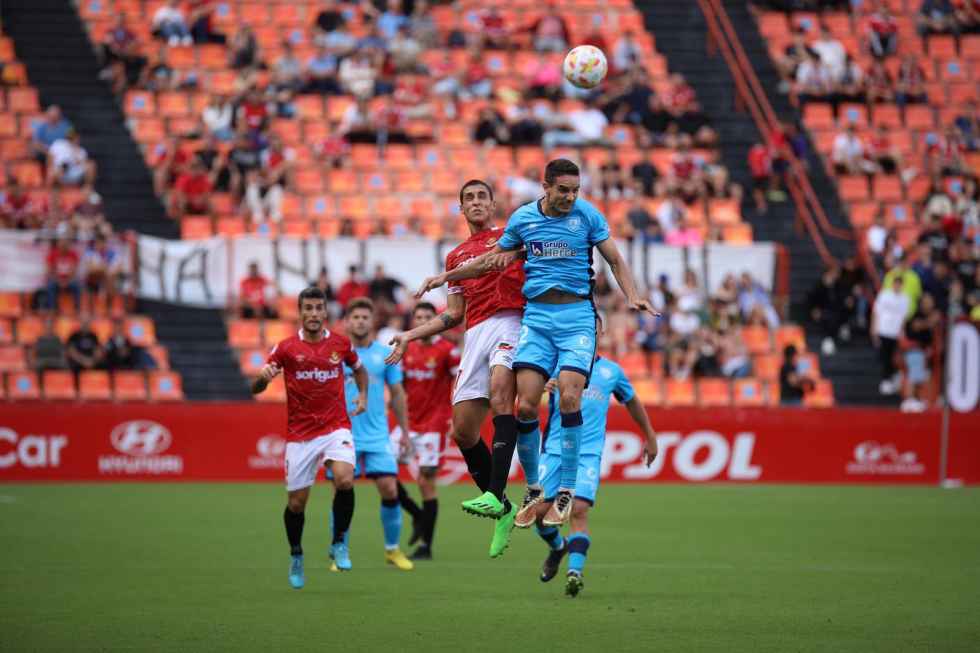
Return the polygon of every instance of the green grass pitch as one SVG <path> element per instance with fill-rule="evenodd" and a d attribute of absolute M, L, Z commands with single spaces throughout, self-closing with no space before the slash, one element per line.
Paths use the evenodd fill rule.
<path fill-rule="evenodd" d="M 563 597 L 563 575 L 544 585 L 536 577 L 546 549 L 532 531 L 515 531 L 512 546 L 501 560 L 487 558 L 491 523 L 461 513 L 458 502 L 475 493 L 468 485 L 443 489 L 435 559 L 406 574 L 383 566 L 377 492 L 359 483 L 352 537 L 353 572 L 339 575 L 326 569 L 328 487 L 318 483 L 308 508 L 305 537 L 307 584 L 302 592 L 287 587 L 288 556 L 282 524 L 284 491 L 275 484 L 2 485 L 0 494 L 0 651 L 495 651 L 619 651 L 980 652 L 980 490 L 880 487 L 609 485 L 602 488 L 592 524 L 593 538 L 583 595 L 573 600 Z"/>

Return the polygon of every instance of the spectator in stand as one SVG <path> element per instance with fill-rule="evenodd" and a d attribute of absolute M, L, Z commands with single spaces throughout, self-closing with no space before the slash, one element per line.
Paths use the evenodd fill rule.
<path fill-rule="evenodd" d="M 101 196 L 95 191 L 88 193 L 74 206 L 70 210 L 71 227 L 76 240 L 80 243 L 87 245 L 99 237 L 108 237 L 111 233 L 111 228 L 105 218 L 104 206 Z"/>
<path fill-rule="evenodd" d="M 79 271 L 80 259 L 70 240 L 66 238 L 61 238 L 53 245 L 47 256 L 47 282 L 46 307 L 50 310 L 57 310 L 59 295 L 66 291 L 71 293 L 76 311 L 80 309 L 81 297 L 81 287 L 79 281 Z"/>
<path fill-rule="evenodd" d="M 291 106 L 296 94 L 302 90 L 305 84 L 302 64 L 293 51 L 292 45 L 288 40 L 284 40 L 281 46 L 282 54 L 274 63 L 268 92 L 270 97 L 275 101 L 279 117 L 292 117 L 292 111 Z"/>
<path fill-rule="evenodd" d="M 339 68 L 338 77 L 341 87 L 345 93 L 353 95 L 358 98 L 371 98 L 375 93 L 375 85 L 379 75 L 381 66 L 381 56 L 379 52 L 371 49 L 361 49 L 342 61 Z"/>
<path fill-rule="evenodd" d="M 721 374 L 726 377 L 734 379 L 745 378 L 751 375 L 752 369 L 750 356 L 738 329 L 727 323 L 720 327 L 715 337 Z"/>
<path fill-rule="evenodd" d="M 607 151 L 607 160 L 599 166 L 598 173 L 593 175 L 598 181 L 598 192 L 594 193 L 597 198 L 616 200 L 627 199 L 633 196 L 633 185 L 628 183 L 618 159 L 616 149 L 611 147 Z"/>
<path fill-rule="evenodd" d="M 470 39 L 464 21 L 464 17 L 460 5 L 454 3 L 454 24 L 448 31 L 446 39 L 446 47 L 449 49 L 464 49 L 470 46 Z"/>
<path fill-rule="evenodd" d="M 436 48 L 439 40 L 439 31 L 434 19 L 430 11 L 426 0 L 415 0 L 414 6 L 410 20 L 410 30 L 412 35 L 426 50 Z"/>
<path fill-rule="evenodd" d="M 883 59 L 897 52 L 898 30 L 898 25 L 897 21 L 890 11 L 886 3 L 879 1 L 874 12 L 868 17 L 866 35 L 870 54 L 877 59 Z"/>
<path fill-rule="evenodd" d="M 886 273 L 882 281 L 881 288 L 892 288 L 894 279 L 898 278 L 902 280 L 901 289 L 908 299 L 907 312 L 907 316 L 911 316 L 918 307 L 918 302 L 922 294 L 922 283 L 920 277 L 908 265 L 904 256 L 896 259 L 891 270 Z"/>
<path fill-rule="evenodd" d="M 293 168 L 295 156 L 293 150 L 284 148 L 280 138 L 274 134 L 270 139 L 270 146 L 261 153 L 261 168 L 248 173 L 246 179 L 246 189 L 245 198 L 252 222 L 257 223 L 264 222 L 267 216 L 277 223 L 282 220 L 282 205 L 284 192 Z"/>
<path fill-rule="evenodd" d="M 240 281 L 239 296 L 239 316 L 246 319 L 258 318 L 275 319 L 277 315 L 273 306 L 275 302 L 275 289 L 271 282 L 260 273 L 258 262 L 253 261 L 249 264 L 248 275 Z"/>
<path fill-rule="evenodd" d="M 848 294 L 840 279 L 840 270 L 835 265 L 825 269 L 821 277 L 809 293 L 807 297 L 808 310 L 811 321 L 819 327 L 822 335 L 821 348 L 823 355 L 830 356 L 836 353 L 836 339 L 840 337 L 842 328 L 849 318 L 846 302 Z"/>
<path fill-rule="evenodd" d="M 652 242 L 650 229 L 654 221 L 646 207 L 640 195 L 636 194 L 633 198 L 626 216 L 631 229 L 630 234 L 630 240 L 639 239 L 645 244 L 649 244 Z M 661 235 L 660 242 L 663 240 Z"/>
<path fill-rule="evenodd" d="M 510 131 L 510 145 L 531 145 L 540 146 L 544 130 L 543 125 L 525 99 L 520 99 L 514 104 L 509 106 L 506 111 L 506 115 Z"/>
<path fill-rule="evenodd" d="M 32 366 L 39 373 L 48 370 L 63 370 L 68 368 L 68 364 L 64 344 L 54 331 L 54 318 L 51 314 L 44 318 L 44 330 L 32 347 L 32 353 L 33 357 Z"/>
<path fill-rule="evenodd" d="M 834 89 L 832 97 L 832 106 L 835 116 L 839 116 L 839 106 L 844 103 L 867 103 L 867 80 L 862 67 L 847 53 L 842 73 L 834 81 Z"/>
<path fill-rule="evenodd" d="M 738 303 L 740 311 L 744 320 L 749 321 L 754 312 L 763 315 L 765 325 L 772 329 L 778 328 L 780 322 L 779 317 L 772 304 L 770 295 L 761 284 L 754 279 L 748 271 L 742 273 L 739 280 Z"/>
<path fill-rule="evenodd" d="M 409 19 L 405 14 L 403 8 L 403 4 L 401 0 L 387 0 L 385 11 L 380 14 L 376 20 L 376 24 L 382 36 L 388 41 L 392 40 L 401 28 L 409 25 Z"/>
<path fill-rule="evenodd" d="M 657 192 L 660 179 L 660 172 L 656 165 L 652 162 L 652 150 L 648 141 L 642 148 L 642 158 L 631 167 L 630 175 L 632 180 L 639 184 L 639 188 L 646 197 L 653 197 Z"/>
<path fill-rule="evenodd" d="M 39 228 L 46 211 L 20 184 L 15 177 L 11 179 L 9 187 L 2 193 L 2 201 L 0 201 L 0 228 L 25 230 Z"/>
<path fill-rule="evenodd" d="M 193 159 L 189 165 L 187 170 L 179 175 L 174 185 L 171 202 L 172 217 L 178 219 L 188 213 L 210 215 L 212 211 L 211 194 L 214 187 L 214 181 L 209 172 L 199 159 Z"/>
<path fill-rule="evenodd" d="M 966 145 L 955 126 L 949 125 L 941 136 L 931 133 L 926 135 L 926 167 L 930 174 L 934 176 L 939 175 L 945 177 L 962 175 L 973 176 L 973 171 L 966 162 L 965 157 L 967 150 Z"/>
<path fill-rule="evenodd" d="M 834 37 L 826 25 L 821 25 L 819 36 L 811 45 L 811 49 L 817 53 L 831 78 L 833 83 L 838 83 L 844 74 L 847 62 L 847 53 L 842 43 Z"/>
<path fill-rule="evenodd" d="M 504 17 L 496 6 L 492 6 L 481 13 L 480 18 L 481 27 L 480 34 L 482 38 L 482 47 L 490 49 L 501 49 L 506 50 L 510 48 L 510 34 Z"/>
<path fill-rule="evenodd" d="M 67 357 L 69 368 L 77 376 L 80 371 L 97 369 L 102 366 L 104 358 L 104 351 L 97 336 L 91 329 L 91 321 L 89 316 L 82 315 L 79 327 L 67 340 Z"/>
<path fill-rule="evenodd" d="M 188 4 L 189 9 L 187 22 L 191 25 L 190 31 L 195 44 L 223 44 L 227 41 L 225 35 L 215 31 L 212 22 L 213 15 L 218 6 L 218 0 L 190 0 Z"/>
<path fill-rule="evenodd" d="M 541 188 L 539 170 L 533 166 L 529 166 L 519 175 L 514 175 L 506 177 L 505 186 L 506 190 L 510 197 L 510 206 L 518 206 L 533 201 L 539 197 Z"/>
<path fill-rule="evenodd" d="M 787 345 L 783 351 L 783 362 L 780 368 L 779 376 L 780 392 L 780 400 L 783 405 L 801 405 L 806 390 L 812 387 L 812 381 L 801 374 L 798 369 L 798 351 L 795 345 Z"/>
<path fill-rule="evenodd" d="M 474 142 L 490 147 L 509 143 L 510 139 L 510 133 L 509 128 L 504 118 L 497 110 L 489 106 L 481 109 L 478 118 L 473 137 Z"/>
<path fill-rule="evenodd" d="M 385 307 L 385 310 L 392 311 L 402 302 L 404 293 L 404 287 L 402 283 L 395 279 L 388 276 L 383 265 L 377 264 L 375 270 L 375 274 L 369 284 L 369 289 L 368 296 L 379 306 Z"/>
<path fill-rule="evenodd" d="M 675 193 L 689 204 L 704 194 L 704 162 L 702 158 L 691 151 L 692 140 L 689 135 L 683 133 L 678 140 L 677 150 L 672 154 L 669 171 L 664 184 L 666 191 Z"/>
<path fill-rule="evenodd" d="M 303 88 L 303 93 L 312 93 L 336 95 L 342 93 L 337 80 L 337 57 L 325 46 L 319 46 L 307 62 L 305 72 L 305 84 Z"/>
<path fill-rule="evenodd" d="M 337 303 L 337 297 L 330 280 L 329 271 L 326 266 L 321 266 L 317 276 L 314 280 L 310 281 L 309 285 L 317 287 L 325 293 L 328 310 L 329 314 L 333 317 L 337 317 L 339 314 Z"/>
<path fill-rule="evenodd" d="M 127 86 L 135 85 L 141 76 L 142 69 L 146 64 L 146 60 L 140 53 L 140 43 L 136 36 L 127 26 L 127 15 L 123 12 L 117 15 L 115 25 L 107 32 L 101 45 L 101 60 L 103 67 L 99 77 L 111 82 L 114 94 L 120 95 Z"/>
<path fill-rule="evenodd" d="M 165 41 L 170 45 L 191 45 L 192 37 L 183 12 L 180 6 L 179 0 L 166 0 L 165 4 L 159 7 L 152 18 L 152 32 L 154 36 Z"/>
<path fill-rule="evenodd" d="M 853 125 L 849 125 L 846 129 L 835 137 L 831 156 L 835 172 L 842 175 L 870 174 L 874 172 L 874 166 L 868 159 L 864 144 L 857 134 Z"/>
<path fill-rule="evenodd" d="M 317 37 L 314 40 L 314 45 L 326 47 L 328 51 L 340 60 L 354 52 L 358 47 L 358 39 L 350 33 L 346 22 L 339 25 L 335 30 Z"/>
<path fill-rule="evenodd" d="M 612 57 L 610 62 L 614 71 L 619 72 L 628 72 L 641 63 L 643 51 L 632 30 L 625 30 L 615 44 L 612 51 Z"/>
<path fill-rule="evenodd" d="M 344 113 L 338 126 L 338 134 L 351 143 L 375 143 L 377 139 L 377 129 L 366 98 L 357 98 L 356 102 L 348 106 Z"/>
<path fill-rule="evenodd" d="M 884 208 L 879 206 L 874 216 L 872 225 L 868 229 L 866 235 L 866 243 L 869 251 L 877 267 L 881 268 L 886 249 L 886 243 L 889 233 L 889 231 L 885 223 L 885 217 Z"/>
<path fill-rule="evenodd" d="M 669 234 L 675 231 L 686 216 L 686 209 L 683 203 L 674 191 L 667 191 L 665 198 L 658 207 L 655 214 L 656 219 L 665 235 Z"/>
<path fill-rule="evenodd" d="M 666 232 L 665 241 L 668 245 L 683 247 L 696 246 L 702 245 L 704 241 L 702 230 L 693 225 L 689 224 L 686 215 L 682 215 L 676 220 L 675 229 Z"/>
<path fill-rule="evenodd" d="M 794 91 L 801 105 L 811 102 L 825 102 L 830 100 L 834 89 L 833 80 L 828 69 L 815 52 L 808 50 L 802 63 L 798 66 L 795 81 Z"/>
<path fill-rule="evenodd" d="M 776 60 L 776 67 L 781 79 L 779 89 L 780 93 L 788 93 L 792 88 L 792 81 L 797 80 L 797 72 L 800 65 L 806 60 L 813 51 L 806 45 L 806 34 L 801 28 L 793 31 L 792 42 L 786 47 L 783 55 Z"/>
<path fill-rule="evenodd" d="M 927 248 L 928 252 L 920 252 L 924 255 L 928 255 L 930 259 L 941 260 L 945 260 L 948 255 L 950 244 L 950 238 L 944 226 L 944 221 L 949 220 L 950 216 L 948 214 L 941 217 L 936 215 L 929 215 L 919 233 L 917 240 L 918 244 Z"/>
<path fill-rule="evenodd" d="M 899 338 L 902 334 L 906 318 L 914 312 L 908 295 L 904 289 L 902 276 L 894 276 L 885 280 L 873 306 L 871 336 L 873 345 L 879 350 L 881 365 L 881 382 L 879 388 L 881 394 L 888 395 L 894 394 L 899 390 L 901 377 L 895 365 L 895 357 Z"/>
<path fill-rule="evenodd" d="M 249 136 L 247 132 L 240 132 L 234 146 L 230 151 L 228 157 L 229 181 L 229 189 L 235 195 L 240 197 L 243 193 L 244 182 L 249 172 L 261 168 L 261 151 Z"/>
<path fill-rule="evenodd" d="M 423 50 L 421 43 L 411 35 L 410 26 L 406 24 L 401 27 L 389 44 L 389 52 L 390 62 L 396 75 L 422 73 L 425 69 L 420 60 Z"/>
<path fill-rule="evenodd" d="M 748 165 L 752 181 L 752 193 L 757 213 L 761 215 L 767 211 L 766 192 L 775 188 L 779 181 L 773 173 L 771 157 L 769 148 L 763 142 L 758 142 L 750 148 L 748 155 Z"/>
<path fill-rule="evenodd" d="M 66 138 L 73 128 L 70 122 L 62 116 L 61 110 L 58 105 L 50 105 L 45 111 L 42 118 L 32 122 L 32 129 L 31 150 L 36 160 L 46 167 L 48 159 L 48 151 L 55 142 Z"/>
<path fill-rule="evenodd" d="M 246 69 L 262 67 L 259 44 L 252 27 L 245 22 L 235 34 L 228 45 L 228 56 L 229 66 L 234 69 Z"/>
<path fill-rule="evenodd" d="M 133 345 L 128 336 L 122 321 L 116 320 L 113 324 L 113 330 L 104 346 L 104 354 L 101 366 L 111 371 L 142 369 L 154 369 L 156 365 L 151 356 L 140 347 Z"/>
<path fill-rule="evenodd" d="M 542 147 L 547 152 L 558 146 L 586 146 L 602 144 L 605 129 L 608 125 L 608 121 L 604 113 L 593 104 L 587 104 L 584 109 L 573 111 L 564 116 L 555 125 L 544 133 L 542 139 Z"/>
<path fill-rule="evenodd" d="M 724 199 L 733 200 L 736 204 L 740 204 L 743 193 L 742 186 L 730 180 L 728 170 L 725 166 L 716 163 L 706 165 L 704 171 L 704 187 L 705 197 L 709 199 Z"/>
<path fill-rule="evenodd" d="M 208 103 L 204 108 L 201 115 L 202 121 L 202 133 L 206 136 L 213 136 L 223 142 L 228 142 L 234 139 L 234 108 L 225 96 L 217 94 L 211 94 Z"/>
<path fill-rule="evenodd" d="M 954 124 L 959 131 L 962 139 L 969 152 L 975 152 L 980 150 L 980 112 L 977 101 L 971 98 L 966 104 L 966 110 L 958 115 L 955 119 Z"/>
<path fill-rule="evenodd" d="M 926 80 L 925 73 L 917 58 L 914 54 L 907 54 L 903 58 L 898 71 L 898 77 L 895 87 L 895 102 L 903 113 L 907 104 L 921 104 L 929 102 L 925 85 Z"/>
<path fill-rule="evenodd" d="M 184 74 L 174 69 L 169 63 L 168 46 L 160 45 L 154 58 L 143 69 L 138 84 L 140 88 L 153 91 L 164 91 L 177 90 L 183 88 L 195 88 L 197 84 L 197 73 L 191 70 Z"/>
<path fill-rule="evenodd" d="M 930 379 L 929 363 L 933 356 L 936 343 L 941 340 L 943 318 L 931 295 L 925 293 L 921 299 L 919 308 L 905 324 L 904 338 L 905 348 L 903 354 L 907 376 L 904 397 L 901 407 L 902 412 L 922 412 L 928 407 L 922 399 L 924 386 Z"/>
<path fill-rule="evenodd" d="M 80 144 L 80 140 L 76 131 L 70 130 L 65 138 L 55 141 L 48 150 L 47 181 L 49 185 L 58 186 L 81 186 L 90 187 L 95 184 L 96 166 L 94 162 L 89 160 L 87 151 Z"/>
<path fill-rule="evenodd" d="M 873 110 L 874 103 L 892 103 L 895 99 L 895 85 L 891 75 L 881 60 L 876 60 L 872 64 L 865 81 L 866 93 L 866 101 L 869 111 Z"/>
<path fill-rule="evenodd" d="M 867 146 L 867 153 L 868 159 L 874 166 L 874 173 L 892 175 L 901 172 L 903 183 L 909 181 L 915 171 L 906 169 L 901 151 L 893 145 L 887 131 L 883 126 L 879 125 L 875 129 L 869 139 Z"/>
<path fill-rule="evenodd" d="M 171 136 L 165 141 L 157 145 L 154 150 L 151 166 L 153 170 L 154 188 L 158 195 L 164 194 L 169 187 L 184 170 L 190 161 L 191 156 L 181 144 L 181 139 L 176 136 Z"/>
<path fill-rule="evenodd" d="M 369 284 L 363 280 L 359 267 L 356 265 L 350 265 L 348 269 L 349 274 L 348 278 L 339 288 L 337 292 L 337 300 L 342 309 L 346 309 L 347 304 L 353 299 L 361 297 L 368 297 L 370 293 Z"/>
<path fill-rule="evenodd" d="M 237 129 L 245 132 L 254 137 L 267 129 L 270 119 L 267 104 L 258 90 L 251 90 L 246 95 L 243 102 L 238 107 L 236 118 Z"/>
<path fill-rule="evenodd" d="M 322 162 L 328 169 L 339 169 L 345 166 L 349 162 L 350 144 L 341 133 L 335 132 L 326 136 L 321 142 L 314 144 L 314 155 L 318 161 Z"/>
<path fill-rule="evenodd" d="M 336 30 L 341 26 L 345 24 L 346 20 L 340 8 L 340 3 L 336 0 L 324 0 L 321 4 L 322 6 L 315 19 L 313 29 L 315 38 L 320 38 Z"/>
<path fill-rule="evenodd" d="M 546 52 L 565 53 L 569 48 L 570 32 L 565 20 L 559 11 L 555 0 L 549 0 L 548 6 L 545 12 L 532 23 L 529 29 L 532 36 L 532 44 L 534 49 L 539 52 Z"/>
<path fill-rule="evenodd" d="M 949 0 L 922 0 L 916 19 L 917 32 L 922 40 L 924 52 L 929 52 L 929 41 L 928 36 L 932 34 L 951 34 L 959 41 L 959 25 L 956 19 L 953 3 Z"/>
<path fill-rule="evenodd" d="M 562 86 L 563 78 L 559 67 L 556 62 L 544 57 L 529 61 L 523 72 L 526 79 L 525 97 L 532 98 L 541 98 L 556 101 L 560 99 L 562 92 Z"/>
<path fill-rule="evenodd" d="M 220 146 L 218 139 L 214 135 L 209 135 L 205 139 L 200 149 L 195 152 L 194 156 L 208 172 L 216 191 L 228 191 L 230 183 L 230 176 L 228 164 L 228 151 Z"/>
<path fill-rule="evenodd" d="M 123 256 L 119 249 L 104 236 L 99 234 L 92 242 L 86 250 L 82 258 L 82 274 L 87 291 L 93 295 L 98 295 L 110 297 L 121 291 L 125 276 L 123 265 Z"/>
<path fill-rule="evenodd" d="M 959 27 L 960 33 L 967 33 L 974 34 L 980 32 L 980 3 L 976 0 L 954 0 L 955 9 L 955 19 Z"/>

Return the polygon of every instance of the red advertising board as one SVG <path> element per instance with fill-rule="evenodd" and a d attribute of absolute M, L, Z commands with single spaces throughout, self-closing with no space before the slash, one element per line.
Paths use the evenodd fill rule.
<path fill-rule="evenodd" d="M 661 453 L 651 468 L 641 464 L 642 441 L 624 408 L 611 408 L 601 476 L 606 481 L 849 483 L 936 483 L 939 473 L 941 415 L 937 412 L 910 415 L 888 410 L 866 409 L 650 409 Z M 252 403 L 124 404 L 22 404 L 4 404 L 0 410 L 0 481 L 234 481 L 281 480 L 285 422 L 284 406 Z M 952 415 L 948 476 L 973 484 L 980 483 L 980 412 Z M 447 453 L 441 479 L 446 482 L 466 480 L 466 467 L 454 446 Z"/>

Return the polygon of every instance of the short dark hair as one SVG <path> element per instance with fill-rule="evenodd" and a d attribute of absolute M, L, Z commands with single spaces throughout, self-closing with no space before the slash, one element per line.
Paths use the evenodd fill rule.
<path fill-rule="evenodd" d="M 567 159 L 560 158 L 550 161 L 546 166 L 544 176 L 545 182 L 552 184 L 558 176 L 568 175 L 579 176 L 580 170 L 577 164 Z"/>
<path fill-rule="evenodd" d="M 415 305 L 412 311 L 412 314 L 421 309 L 430 311 L 434 313 L 438 313 L 436 307 L 431 303 L 426 301 L 422 301 Z"/>
<path fill-rule="evenodd" d="M 298 298 L 298 306 L 301 310 L 304 299 L 318 299 L 326 302 L 326 294 L 322 289 L 316 286 L 309 286 L 299 293 Z"/>
<path fill-rule="evenodd" d="M 354 310 L 361 309 L 365 309 L 373 313 L 375 308 L 372 300 L 367 297 L 358 297 L 351 300 L 347 305 L 345 311 L 345 315 L 350 315 Z"/>
<path fill-rule="evenodd" d="M 783 351 L 784 359 L 790 359 L 796 357 L 798 353 L 797 346 L 790 344 L 785 346 Z"/>
<path fill-rule="evenodd" d="M 474 179 L 469 180 L 464 183 L 459 192 L 459 200 L 462 205 L 463 199 L 463 193 L 466 188 L 475 185 L 481 185 L 486 188 L 490 196 L 492 202 L 494 198 L 493 189 L 487 182 L 480 179 Z"/>

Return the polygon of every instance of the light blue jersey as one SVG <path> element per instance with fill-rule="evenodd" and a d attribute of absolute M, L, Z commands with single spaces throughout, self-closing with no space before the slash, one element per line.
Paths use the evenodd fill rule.
<path fill-rule="evenodd" d="M 354 350 L 368 373 L 369 380 L 367 405 L 364 413 L 351 418 L 356 452 L 389 452 L 389 430 L 385 400 L 385 384 L 402 383 L 403 375 L 400 365 L 386 365 L 384 361 L 392 349 L 376 341 L 365 347 L 355 347 Z M 353 412 L 358 392 L 351 370 L 345 366 L 345 390 L 348 406 L 348 414 Z"/>
<path fill-rule="evenodd" d="M 586 298 L 592 293 L 592 251 L 594 246 L 608 239 L 610 235 L 608 224 L 601 212 L 588 202 L 580 198 L 574 202 L 571 212 L 559 217 L 545 216 L 541 210 L 541 200 L 523 205 L 512 214 L 498 243 L 501 248 L 508 250 L 524 246 L 528 254 L 524 267 L 526 279 L 523 289 L 524 296 L 530 300 L 553 288 Z"/>
<path fill-rule="evenodd" d="M 583 421 L 575 484 L 575 497 L 594 505 L 600 479 L 601 459 L 606 435 L 607 415 L 611 397 L 615 396 L 620 403 L 628 403 L 635 395 L 634 389 L 620 366 L 614 362 L 601 358 L 595 361 L 589 386 L 583 392 L 581 409 Z M 562 466 L 562 434 L 561 421 L 558 412 L 558 393 L 554 392 L 550 397 L 549 419 L 543 453 L 540 458 L 539 467 L 540 483 L 547 501 L 553 500 L 561 484 Z"/>

